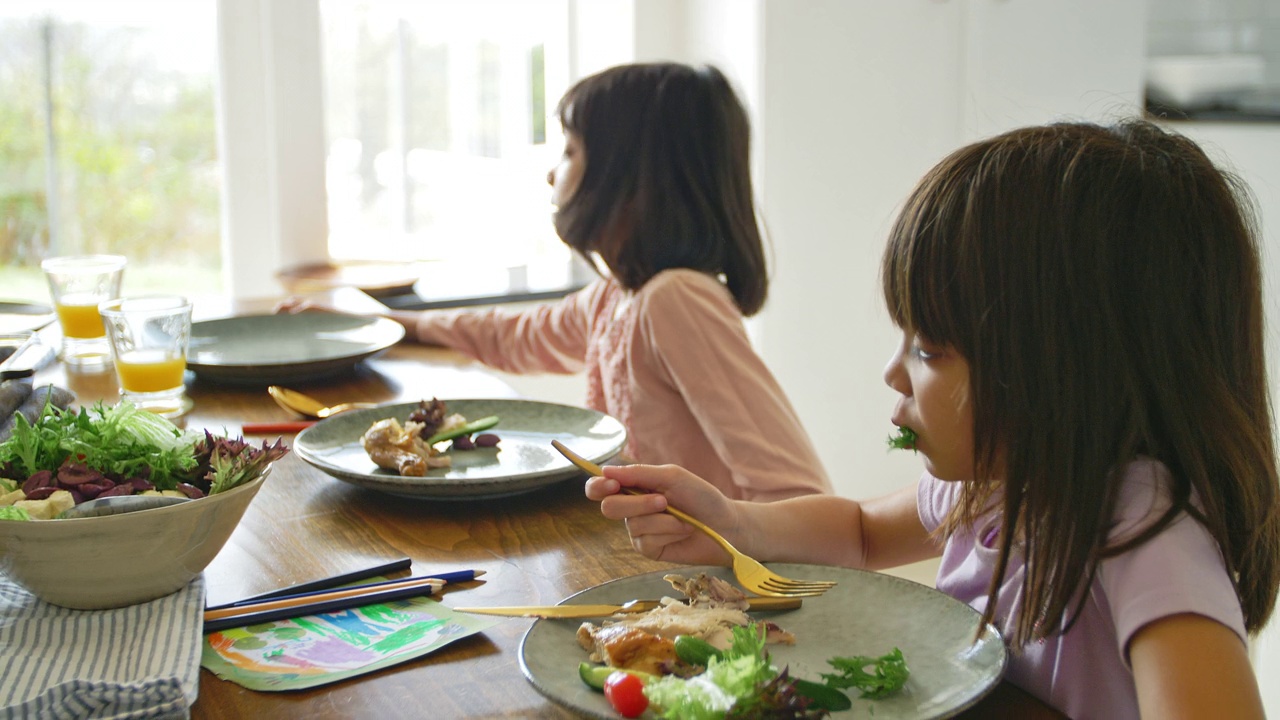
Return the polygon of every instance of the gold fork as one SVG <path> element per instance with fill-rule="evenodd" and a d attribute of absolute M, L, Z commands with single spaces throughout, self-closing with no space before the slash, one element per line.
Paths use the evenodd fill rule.
<path fill-rule="evenodd" d="M 716 542 L 732 556 L 732 569 L 740 584 L 746 589 L 761 595 L 775 597 L 800 597 L 821 595 L 837 583 L 830 581 L 818 581 L 796 580 L 779 575 L 767 569 L 763 564 L 738 550 L 721 535 L 703 523 L 669 504 L 665 511 L 700 530 Z M 552 445 L 575 465 L 592 476 L 602 476 L 603 472 L 599 466 L 575 453 L 557 440 L 551 440 Z M 643 491 L 632 488 L 622 488 L 628 494 L 644 494 Z"/>

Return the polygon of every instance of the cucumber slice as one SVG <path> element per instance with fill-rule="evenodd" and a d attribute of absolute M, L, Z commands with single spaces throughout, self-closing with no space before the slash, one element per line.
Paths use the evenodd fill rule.
<path fill-rule="evenodd" d="M 499 416 L 491 416 L 470 422 L 453 429 L 437 433 L 426 440 L 427 445 L 431 445 L 465 435 L 469 435 L 489 429 L 497 425 L 499 421 Z"/>
<path fill-rule="evenodd" d="M 579 666 L 579 673 L 580 677 L 588 686 L 597 691 L 603 692 L 604 684 L 610 674 L 617 669 L 607 665 L 598 665 L 587 662 L 581 662 Z"/>
<path fill-rule="evenodd" d="M 637 670 L 622 669 L 608 665 L 596 664 L 588 662 L 581 662 L 579 666 L 579 675 L 583 682 L 595 690 L 603 692 L 604 686 L 609 676 L 616 672 L 624 672 L 638 677 L 645 685 L 656 677 L 652 674 Z"/>

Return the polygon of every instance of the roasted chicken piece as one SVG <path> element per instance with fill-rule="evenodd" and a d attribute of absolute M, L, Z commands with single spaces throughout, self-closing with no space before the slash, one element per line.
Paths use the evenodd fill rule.
<path fill-rule="evenodd" d="M 679 664 L 673 639 L 663 637 L 623 624 L 608 625 L 600 629 L 585 622 L 577 634 L 578 643 L 590 652 L 590 660 L 601 662 L 613 667 L 640 671 L 655 675 L 670 674 Z"/>
<path fill-rule="evenodd" d="M 394 471 L 403 476 L 425 476 L 430 468 L 451 466 L 450 457 L 438 455 L 420 437 L 420 424 L 411 421 L 402 426 L 396 418 L 387 418 L 376 422 L 361 437 L 361 443 L 372 461 L 381 468 Z"/>

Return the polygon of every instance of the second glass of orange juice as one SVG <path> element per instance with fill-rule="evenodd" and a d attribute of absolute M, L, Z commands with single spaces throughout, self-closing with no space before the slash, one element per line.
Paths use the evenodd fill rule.
<path fill-rule="evenodd" d="M 123 397 L 138 407 L 172 418 L 182 415 L 192 406 L 185 393 L 186 354 L 191 332 L 191 303 L 184 297 L 171 294 L 121 298 L 103 303 L 98 307 L 112 345 L 115 367 Z"/>
<path fill-rule="evenodd" d="M 110 348 L 98 307 L 101 302 L 119 297 L 126 258 L 115 255 L 81 255 L 46 258 L 42 263 L 63 335 L 61 354 L 64 364 L 77 367 L 104 367 L 111 361 Z"/>

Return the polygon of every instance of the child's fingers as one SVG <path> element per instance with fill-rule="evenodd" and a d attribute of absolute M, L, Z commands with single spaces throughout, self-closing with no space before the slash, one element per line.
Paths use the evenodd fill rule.
<path fill-rule="evenodd" d="M 626 525 L 633 547 L 643 555 L 652 559 L 687 564 L 726 564 L 728 556 L 722 549 L 703 534 L 687 524 L 667 514 L 654 514 L 631 517 L 626 520 Z"/>
<path fill-rule="evenodd" d="M 290 297 L 274 305 L 274 314 L 295 314 L 303 311 L 309 308 L 310 303 L 300 298 L 294 297 Z"/>
<path fill-rule="evenodd" d="M 685 540 L 698 531 L 675 517 L 662 513 L 631 516 L 625 519 L 626 528 L 633 539 L 642 538 L 651 538 L 664 544 Z"/>
<path fill-rule="evenodd" d="M 603 477 L 591 477 L 585 482 L 584 491 L 588 499 L 595 501 L 601 501 L 610 496 L 616 494 L 620 491 L 621 487 L 616 480 Z"/>
<path fill-rule="evenodd" d="M 617 520 L 625 520 L 658 514 L 675 519 L 674 517 L 662 514 L 667 505 L 666 498 L 660 494 L 653 494 L 635 495 L 617 494 L 604 497 L 601 501 L 601 512 L 607 518 Z"/>
<path fill-rule="evenodd" d="M 631 530 L 629 521 L 629 533 L 633 547 L 643 555 L 652 559 L 676 562 L 681 562 L 677 549 L 679 545 L 689 539 L 689 527 L 684 525 L 684 532 L 670 533 L 638 533 Z"/>
<path fill-rule="evenodd" d="M 602 468 L 606 477 L 616 481 L 622 486 L 653 492 L 662 493 L 696 476 L 683 468 L 673 465 L 626 465 L 624 466 L 606 466 Z"/>

